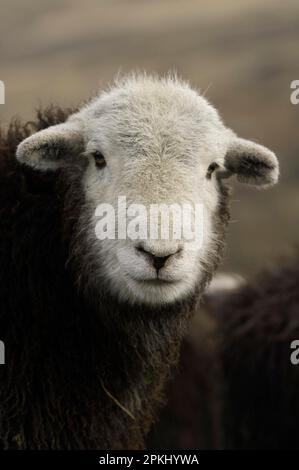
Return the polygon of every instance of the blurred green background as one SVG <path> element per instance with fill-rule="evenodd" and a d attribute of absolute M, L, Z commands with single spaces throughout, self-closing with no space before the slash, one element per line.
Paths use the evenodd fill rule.
<path fill-rule="evenodd" d="M 299 1 L 252 0 L 248 2 L 233 0 L 84 0 L 0 0 L 0 78 L 6 84 L 6 104 L 0 106 L 1 124 L 5 126 L 14 115 L 25 119 L 32 118 L 37 107 L 53 102 L 62 105 L 75 105 L 109 83 L 117 73 L 140 69 L 162 73 L 174 68 L 194 86 L 200 88 L 219 110 L 227 125 L 243 136 L 267 145 L 279 155 L 281 166 L 281 181 L 277 187 L 269 191 L 256 191 L 236 185 L 232 204 L 233 220 L 230 226 L 229 241 L 224 269 L 238 272 L 250 276 L 262 267 L 269 266 L 281 256 L 292 252 L 297 243 L 299 232 L 299 107 L 290 103 L 290 83 L 299 78 Z"/>

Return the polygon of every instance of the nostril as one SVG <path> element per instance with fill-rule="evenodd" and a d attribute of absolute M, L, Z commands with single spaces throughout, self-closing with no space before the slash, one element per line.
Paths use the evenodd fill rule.
<path fill-rule="evenodd" d="M 165 264 L 167 260 L 171 255 L 166 256 L 162 257 L 153 256 L 153 263 L 154 267 L 157 271 L 162 268 Z"/>
<path fill-rule="evenodd" d="M 149 252 L 145 250 L 143 246 L 142 245 L 138 245 L 137 247 L 136 245 L 136 249 L 138 252 L 145 253 L 149 254 Z"/>

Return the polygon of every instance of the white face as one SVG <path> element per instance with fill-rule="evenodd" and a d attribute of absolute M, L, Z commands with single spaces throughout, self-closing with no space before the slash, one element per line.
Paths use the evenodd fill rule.
<path fill-rule="evenodd" d="M 193 207 L 203 204 L 203 239 L 192 245 L 182 238 L 163 240 L 160 232 L 157 239 L 152 239 L 149 233 L 145 240 L 119 239 L 98 240 L 95 236 L 91 245 L 95 257 L 99 256 L 112 290 L 125 300 L 155 304 L 171 302 L 183 297 L 192 291 L 201 274 L 202 265 L 213 252 L 213 229 L 212 218 L 217 208 L 219 195 L 215 175 L 207 172 L 213 162 L 223 167 L 223 140 L 228 133 L 218 117 L 216 111 L 194 92 L 189 89 L 172 83 L 164 86 L 151 82 L 145 86 L 138 83 L 125 90 L 117 90 L 101 98 L 85 110 L 85 119 L 88 123 L 88 143 L 85 154 L 89 159 L 89 165 L 84 176 L 84 189 L 88 203 L 95 208 L 99 203 L 109 203 L 117 210 L 119 196 L 126 197 L 127 205 L 143 203 L 148 215 L 152 204 L 189 204 Z M 93 155 L 104 156 L 105 164 L 97 166 Z M 89 228 L 93 232 L 98 219 L 94 217 Z"/>
<path fill-rule="evenodd" d="M 194 290 L 195 286 L 206 274 L 205 269 L 217 246 L 217 236 L 213 222 L 221 195 L 217 176 L 218 172 L 237 173 L 240 180 L 257 184 L 272 184 L 277 176 L 277 162 L 272 153 L 263 147 L 235 137 L 233 133 L 225 127 L 214 108 L 186 84 L 175 79 L 159 79 L 142 76 L 124 80 L 69 118 L 66 123 L 47 129 L 28 138 L 18 148 L 17 157 L 22 161 L 40 169 L 50 169 L 85 161 L 82 180 L 88 212 L 93 214 L 81 228 L 86 234 L 91 255 L 108 284 L 111 291 L 121 299 L 132 303 L 163 304 L 182 299 Z M 117 217 L 118 197 L 125 197 L 127 205 L 142 204 L 148 215 L 153 204 L 201 205 L 203 209 L 202 229 L 203 237 L 199 242 L 191 245 L 183 238 L 178 240 L 157 238 L 152 238 L 147 234 L 146 240 L 117 239 L 98 240 L 95 230 L 98 219 L 95 214 L 97 206 L 104 203 L 113 206 Z"/>

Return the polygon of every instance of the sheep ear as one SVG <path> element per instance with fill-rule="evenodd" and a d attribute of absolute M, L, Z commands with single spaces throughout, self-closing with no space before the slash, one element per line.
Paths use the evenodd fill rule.
<path fill-rule="evenodd" d="M 78 156 L 84 151 L 84 141 L 82 133 L 77 124 L 67 122 L 62 124 L 52 126 L 36 133 L 27 138 L 19 144 L 16 153 L 16 157 L 20 162 L 35 168 L 43 170 L 55 170 L 62 167 L 68 166 L 78 160 Z"/>
<path fill-rule="evenodd" d="M 274 153 L 265 147 L 254 142 L 236 137 L 230 143 L 225 157 L 224 164 L 227 171 L 226 177 L 236 173 L 238 181 L 248 184 L 265 187 L 275 184 L 277 182 L 279 174 L 279 166 L 278 161 Z"/>

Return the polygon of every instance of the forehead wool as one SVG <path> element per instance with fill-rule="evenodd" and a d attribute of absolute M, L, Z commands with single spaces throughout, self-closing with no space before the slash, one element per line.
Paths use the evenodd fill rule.
<path fill-rule="evenodd" d="M 88 120 L 86 129 L 90 136 L 100 129 L 102 133 L 114 131 L 114 135 L 118 140 L 120 144 L 137 143 L 146 143 L 147 138 L 157 139 L 161 145 L 163 141 L 173 139 L 177 144 L 182 143 L 186 144 L 194 142 L 198 143 L 205 136 L 226 130 L 216 110 L 206 99 L 202 97 L 185 82 L 181 81 L 174 77 L 162 79 L 151 76 L 133 76 L 119 81 L 108 91 L 102 93 L 84 108 L 77 116 L 81 116 Z"/>
<path fill-rule="evenodd" d="M 202 160 L 204 172 L 213 159 L 223 159 L 228 140 L 231 133 L 224 126 L 216 110 L 206 99 L 202 97 L 185 82 L 174 76 L 169 76 L 163 79 L 154 76 L 138 75 L 132 75 L 115 82 L 112 87 L 95 98 L 78 113 L 71 117 L 71 121 L 80 120 L 84 127 L 85 139 L 89 148 L 101 150 L 109 158 L 109 154 L 117 154 L 119 159 L 128 162 L 135 159 L 156 162 L 165 159 L 175 160 L 190 167 L 194 167 Z"/>

